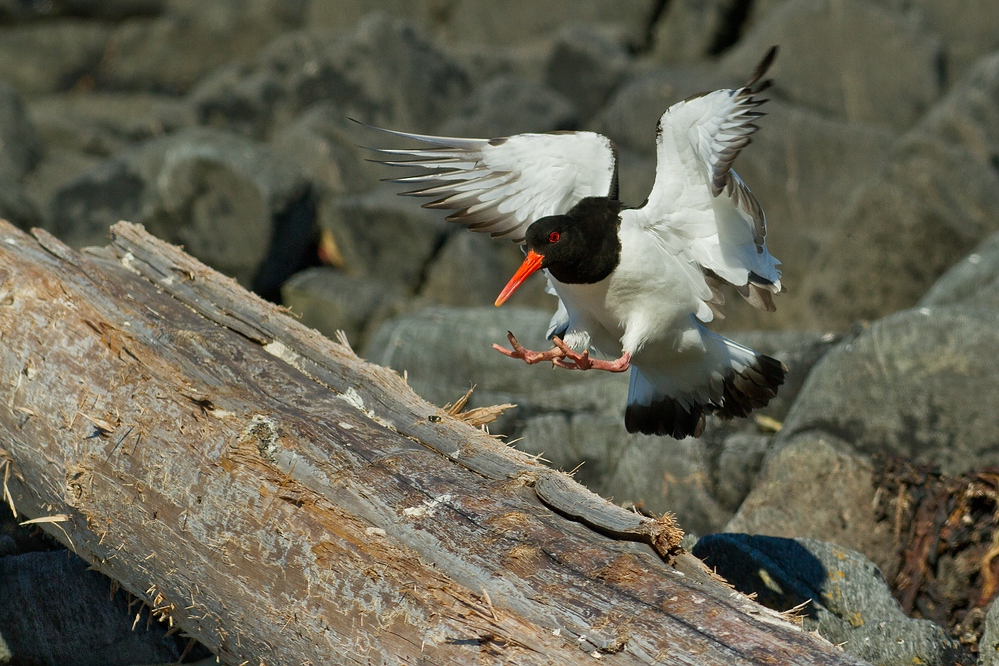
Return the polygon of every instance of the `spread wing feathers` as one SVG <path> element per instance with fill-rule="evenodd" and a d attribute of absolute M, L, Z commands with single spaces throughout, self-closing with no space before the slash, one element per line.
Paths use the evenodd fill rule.
<path fill-rule="evenodd" d="M 755 97 L 770 86 L 771 81 L 762 79 L 777 53 L 775 46 L 765 56 L 746 85 L 737 89 L 724 89 L 693 97 L 672 106 L 661 117 L 657 131 L 657 173 L 653 189 L 641 215 L 642 221 L 660 236 L 681 241 L 689 257 L 701 267 L 713 288 L 719 281 L 729 283 L 754 306 L 767 310 L 774 310 L 771 294 L 781 292 L 779 263 L 766 249 L 766 217 L 760 205 L 748 187 L 732 168 L 733 162 L 758 128 L 753 122 L 764 115 L 756 109 L 767 100 Z M 720 303 L 712 303 L 712 310 L 720 309 Z"/>
<path fill-rule="evenodd" d="M 389 181 L 419 186 L 405 195 L 435 198 L 423 207 L 458 211 L 446 218 L 479 232 L 488 232 L 494 237 L 507 237 L 522 244 L 526 230 L 535 220 L 551 215 L 565 214 L 584 197 L 616 197 L 617 170 L 615 148 L 608 138 L 592 132 L 561 132 L 541 134 L 522 134 L 491 140 L 441 137 L 382 130 L 395 136 L 426 144 L 430 147 L 411 149 L 372 149 L 389 159 L 376 160 L 391 166 L 423 168 L 427 172 Z"/>

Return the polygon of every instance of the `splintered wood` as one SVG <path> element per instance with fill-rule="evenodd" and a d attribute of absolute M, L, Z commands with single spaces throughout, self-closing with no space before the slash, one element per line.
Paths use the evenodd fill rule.
<path fill-rule="evenodd" d="M 730 589 L 679 547 L 680 530 L 667 517 L 652 519 L 617 507 L 468 423 L 483 423 L 486 415 L 442 410 L 421 400 L 394 371 L 367 364 L 344 345 L 330 341 L 173 247 L 127 223 L 117 224 L 110 247 L 79 254 L 40 230 L 31 237 L 4 223 L 0 225 L 0 391 L 4 498 L 47 530 L 153 608 L 155 614 L 206 644 L 227 664 L 427 663 L 442 664 L 579 664 L 600 660 L 615 664 L 860 664 Z"/>

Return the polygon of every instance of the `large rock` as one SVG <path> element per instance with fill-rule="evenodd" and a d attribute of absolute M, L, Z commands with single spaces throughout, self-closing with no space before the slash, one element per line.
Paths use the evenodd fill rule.
<path fill-rule="evenodd" d="M 667 63 L 683 63 L 696 62 L 720 53 L 735 40 L 749 6 L 753 4 L 734 0 L 674 0 L 666 5 L 666 10 L 655 26 L 654 34 L 653 55 L 657 60 Z"/>
<path fill-rule="evenodd" d="M 493 138 L 528 132 L 540 132 L 576 129 L 580 122 L 579 113 L 569 100 L 547 86 L 503 76 L 493 79 L 475 91 L 457 114 L 451 117 L 439 130 L 440 134 L 448 136 Z"/>
<path fill-rule="evenodd" d="M 31 553 L 0 558 L 0 631 L 16 664 L 61 664 L 69 666 L 129 666 L 133 664 L 175 662 L 181 654 L 175 638 L 165 636 L 167 627 L 159 622 L 148 622 L 148 608 L 140 608 L 137 614 L 124 593 L 112 594 L 113 584 L 110 579 L 90 569 L 87 563 L 66 551 Z"/>
<path fill-rule="evenodd" d="M 203 122 L 233 128 L 257 136 L 266 135 L 273 124 L 283 125 L 305 108 L 318 100 L 327 100 L 339 106 L 343 114 L 378 126 L 424 131 L 436 128 L 470 90 L 469 78 L 458 64 L 435 47 L 410 25 L 382 14 L 373 14 L 360 23 L 351 33 L 337 37 L 332 33 L 292 32 L 277 39 L 249 63 L 229 66 L 205 80 L 192 92 L 192 99 Z"/>
<path fill-rule="evenodd" d="M 576 24 L 563 27 L 558 33 L 546 69 L 545 79 L 548 85 L 571 100 L 579 110 L 583 118 L 590 118 L 602 107 L 612 93 L 624 80 L 628 73 L 631 60 L 627 51 L 623 46 L 590 27 Z"/>
<path fill-rule="evenodd" d="M 308 183 L 292 160 L 260 144 L 215 130 L 193 129 L 149 141 L 105 162 L 61 188 L 52 201 L 52 227 L 57 236 L 76 246 L 105 244 L 108 226 L 121 219 L 142 223 L 151 232 L 168 241 L 184 245 L 189 253 L 249 286 L 268 252 L 273 232 L 287 219 L 297 216 L 311 205 Z"/>
<path fill-rule="evenodd" d="M 5 26 L 0 31 L 0 80 L 5 80 L 27 95 L 69 90 L 78 84 L 91 81 L 105 53 L 111 29 L 101 22 L 66 19 L 58 21 Z"/>
<path fill-rule="evenodd" d="M 0 80 L 0 179 L 18 181 L 24 178 L 41 160 L 44 150 L 40 135 L 28 115 L 22 98 L 14 88 Z"/>
<path fill-rule="evenodd" d="M 0 4 L 0 21 L 7 23 L 45 19 L 62 16 L 82 17 L 109 20 L 120 20 L 129 17 L 155 15 L 164 10 L 168 0 L 48 0 L 44 2 L 25 2 L 21 0 L 2 0 Z"/>
<path fill-rule="evenodd" d="M 314 328 L 333 340 L 338 331 L 343 331 L 352 345 L 359 349 L 365 345 L 370 328 L 403 309 L 405 295 L 392 286 L 371 278 L 354 277 L 329 267 L 314 267 L 297 273 L 282 286 L 282 302 L 296 314 L 304 325 Z"/>
<path fill-rule="evenodd" d="M 840 645 L 846 653 L 883 666 L 908 666 L 915 664 L 942 666 L 971 666 L 975 660 L 958 641 L 948 636 L 941 627 L 927 620 L 907 618 L 875 565 L 860 553 L 832 544 L 814 540 L 750 536 L 745 534 L 715 534 L 701 538 L 694 547 L 693 553 L 744 594 L 755 594 L 758 602 L 782 612 L 804 603 L 800 614 L 805 629 L 817 632 L 831 642 Z"/>
<path fill-rule="evenodd" d="M 939 465 L 944 473 L 959 474 L 987 465 L 999 464 L 998 440 L 999 412 L 983 407 L 999 400 L 999 366 L 994 351 L 999 343 L 999 313 L 989 308 L 928 306 L 902 312 L 875 322 L 858 336 L 830 351 L 814 369 L 786 421 L 780 440 L 787 442 L 799 435 L 824 430 L 849 442 L 852 449 L 860 453 L 890 455 Z"/>
<path fill-rule="evenodd" d="M 966 149 L 920 134 L 908 136 L 896 149 L 883 171 L 847 204 L 840 222 L 833 228 L 804 284 L 798 287 L 807 293 L 814 320 L 827 327 L 844 329 L 858 319 L 873 319 L 915 304 L 939 276 L 999 226 L 999 172 L 983 164 Z"/>
<path fill-rule="evenodd" d="M 772 71 L 777 91 L 790 100 L 847 120 L 873 122 L 904 129 L 912 126 L 940 95 L 944 84 L 940 70 L 942 51 L 940 40 L 922 27 L 918 20 L 860 0 L 789 0 L 773 10 L 743 38 L 724 59 L 723 69 L 734 74 L 748 72 L 772 44 L 779 44 L 782 50 Z"/>
<path fill-rule="evenodd" d="M 899 569 L 896 539 L 888 522 L 878 522 L 875 505 L 875 475 L 871 456 L 888 456 L 937 465 L 946 473 L 957 474 L 999 463 L 996 434 L 999 430 L 999 414 L 987 406 L 996 403 L 999 369 L 994 351 L 999 341 L 999 315 L 994 307 L 971 296 L 951 306 L 929 305 L 895 314 L 869 325 L 825 355 L 813 369 L 764 460 L 763 468 L 752 490 L 726 529 L 748 533 L 819 538 L 862 551 L 876 562 L 890 579 Z M 952 293 L 975 293 L 955 279 L 951 284 Z"/>
<path fill-rule="evenodd" d="M 893 579 L 899 567 L 896 544 L 890 525 L 878 521 L 875 514 L 875 471 L 869 459 L 852 451 L 848 443 L 825 432 L 804 433 L 769 452 L 751 490 L 724 531 L 792 538 L 800 537 L 824 540 L 860 551 L 876 563 L 888 579 Z"/>
<path fill-rule="evenodd" d="M 369 160 L 374 154 L 358 147 L 358 126 L 345 117 L 341 108 L 334 103 L 323 101 L 312 105 L 290 123 L 277 131 L 270 142 L 271 146 L 294 158 L 312 182 L 318 186 L 324 197 L 348 193 L 359 193 L 376 187 L 380 178 L 385 177 L 386 167 L 374 164 Z M 384 138 L 376 133 L 364 134 L 364 140 L 373 144 Z"/>
<path fill-rule="evenodd" d="M 461 229 L 454 229 L 427 269 L 419 293 L 421 297 L 438 304 L 456 306 L 487 306 L 492 304 L 522 262 L 524 255 L 518 246 L 504 239 L 492 239 L 487 234 L 471 233 Z M 554 300 L 544 292 L 544 279 L 535 278 L 524 283 L 512 298 L 511 303 L 517 307 L 549 307 Z"/>
<path fill-rule="evenodd" d="M 31 119 L 44 139 L 48 148 L 74 151 L 108 157 L 136 143 L 197 124 L 196 118 L 191 106 L 176 98 L 163 95 L 91 92 L 87 94 L 51 95 L 33 99 L 29 106 Z"/>
<path fill-rule="evenodd" d="M 94 74 L 100 87 L 114 90 L 183 93 L 210 72 L 228 63 L 251 57 L 267 44 L 285 32 L 302 26 L 308 4 L 305 0 L 217 0 L 210 2 L 195 0 L 171 0 L 168 11 L 159 16 L 148 18 L 134 18 L 120 23 L 111 35 L 108 50 Z"/>
<path fill-rule="evenodd" d="M 948 306 L 960 303 L 971 305 L 977 308 L 999 308 L 999 234 L 994 234 L 983 242 L 969 255 L 949 270 L 936 282 L 919 303 L 920 307 Z"/>
<path fill-rule="evenodd" d="M 945 97 L 930 110 L 919 124 L 919 130 L 924 133 L 964 147 L 973 155 L 989 166 L 994 166 L 999 158 L 999 51 L 983 58 L 974 64 L 963 78 L 955 84 Z"/>
<path fill-rule="evenodd" d="M 319 225 L 331 233 L 343 258 L 345 272 L 358 276 L 370 276 L 405 293 L 412 293 L 418 289 L 430 261 L 444 242 L 449 228 L 438 212 L 422 208 L 413 201 L 396 196 L 388 187 L 367 194 L 338 196 L 324 202 L 319 215 Z"/>
<path fill-rule="evenodd" d="M 545 2 L 530 0 L 509 0 L 499 3 L 485 3 L 478 0 L 459 0 L 448 4 L 445 11 L 436 0 L 397 0 L 375 3 L 365 0 L 340 0 L 333 2 L 312 2 L 309 22 L 312 27 L 340 31 L 347 30 L 375 7 L 414 22 L 423 30 L 441 40 L 453 44 L 521 45 L 549 39 L 566 23 L 585 24 L 605 32 L 608 36 L 634 47 L 641 47 L 647 40 L 647 30 L 659 4 L 654 0 L 634 0 L 624 3 L 613 0 L 557 0 Z"/>
<path fill-rule="evenodd" d="M 984 630 L 978 644 L 979 659 L 978 666 L 999 666 L 999 604 L 994 600 L 989 605 L 984 624 Z"/>

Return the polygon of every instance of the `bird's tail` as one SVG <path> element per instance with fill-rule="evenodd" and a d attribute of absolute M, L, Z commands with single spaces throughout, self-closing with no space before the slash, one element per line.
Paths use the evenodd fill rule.
<path fill-rule="evenodd" d="M 628 432 L 639 432 L 651 435 L 669 435 L 675 438 L 690 436 L 699 437 L 703 431 L 706 413 L 713 413 L 723 418 L 745 417 L 754 409 L 764 407 L 777 393 L 778 387 L 783 384 L 787 367 L 781 362 L 696 325 L 702 343 L 686 351 L 655 360 L 633 364 L 625 421 Z"/>

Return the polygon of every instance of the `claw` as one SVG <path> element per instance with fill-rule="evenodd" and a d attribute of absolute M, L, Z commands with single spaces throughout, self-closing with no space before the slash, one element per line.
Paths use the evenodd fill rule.
<path fill-rule="evenodd" d="M 513 333 L 508 331 L 508 339 L 513 349 L 507 349 L 497 344 L 493 344 L 493 348 L 506 356 L 523 360 L 529 364 L 534 364 L 546 361 L 550 361 L 555 362 L 563 357 L 564 353 L 561 349 L 555 348 L 545 352 L 538 352 L 525 349 L 517 340 Z"/>
<path fill-rule="evenodd" d="M 508 331 L 508 338 L 513 350 L 502 347 L 496 343 L 492 345 L 494 349 L 511 358 L 520 359 L 529 364 L 535 364 L 545 361 L 551 361 L 555 366 L 570 370 L 587 370 L 594 369 L 612 372 L 622 372 L 630 368 L 630 353 L 624 352 L 620 358 L 611 361 L 607 361 L 590 358 L 589 351 L 585 350 L 581 353 L 575 351 L 556 335 L 552 339 L 554 346 L 551 350 L 544 352 L 537 352 L 526 349 L 520 344 L 512 333 Z"/>

